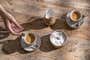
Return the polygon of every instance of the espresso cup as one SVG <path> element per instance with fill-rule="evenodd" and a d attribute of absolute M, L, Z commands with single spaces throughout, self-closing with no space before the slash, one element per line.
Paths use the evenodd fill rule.
<path fill-rule="evenodd" d="M 84 19 L 84 15 L 83 15 L 77 10 L 73 10 L 69 12 L 68 12 L 66 16 L 66 21 L 68 25 L 72 28 L 77 28 L 82 25 L 82 24 L 84 21 L 83 17 Z"/>
<path fill-rule="evenodd" d="M 39 48 L 41 44 L 41 42 L 40 37 L 35 33 L 30 31 L 26 31 L 22 33 L 20 41 L 22 48 L 26 51 L 33 51 Z"/>

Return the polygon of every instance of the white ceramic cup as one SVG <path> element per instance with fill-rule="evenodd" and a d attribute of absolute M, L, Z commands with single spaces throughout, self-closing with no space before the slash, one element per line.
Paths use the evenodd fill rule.
<path fill-rule="evenodd" d="M 41 44 L 41 42 L 40 37 L 35 33 L 30 31 L 26 31 L 22 33 L 20 41 L 21 43 L 22 48 L 26 51 L 30 51 L 28 52 L 33 51 L 39 48 Z M 35 38 L 33 42 L 29 44 L 26 44 L 25 42 L 26 36 L 29 34 L 33 34 L 34 38 Z"/>
<path fill-rule="evenodd" d="M 66 21 L 68 25 L 72 28 L 77 28 L 81 26 L 84 21 L 83 17 L 84 19 L 84 15 L 83 15 L 77 10 L 71 10 L 73 11 L 69 11 L 66 16 Z M 78 17 L 78 18 L 75 22 L 72 17 L 73 13 L 77 13 Z"/>

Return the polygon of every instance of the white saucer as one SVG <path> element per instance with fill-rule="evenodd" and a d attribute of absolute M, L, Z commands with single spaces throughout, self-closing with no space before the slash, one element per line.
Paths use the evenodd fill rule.
<path fill-rule="evenodd" d="M 51 44 L 55 46 L 55 47 L 59 47 L 63 46 L 63 45 L 66 40 L 66 34 L 65 36 L 64 32 L 59 31 L 55 31 L 53 32 L 52 32 L 50 36 L 50 40 Z"/>
<path fill-rule="evenodd" d="M 32 32 L 28 31 L 24 32 L 23 33 L 21 36 L 20 42 L 23 49 L 26 51 L 30 52 L 35 50 L 39 48 L 41 44 L 41 41 L 38 35 Z M 26 36 L 29 32 L 30 33 L 34 34 L 35 38 L 35 41 L 32 43 L 28 45 L 29 44 L 26 44 L 24 40 Z"/>
<path fill-rule="evenodd" d="M 78 20 L 78 22 L 73 22 L 70 17 L 71 14 L 75 11 L 76 11 L 78 10 L 73 10 L 69 12 L 68 12 L 66 16 L 66 21 L 68 25 L 72 28 L 76 28 L 80 27 L 83 23 L 84 22 L 83 17 L 83 15 L 81 15 L 81 16 Z M 80 11 L 78 11 L 78 12 L 79 12 Z"/>

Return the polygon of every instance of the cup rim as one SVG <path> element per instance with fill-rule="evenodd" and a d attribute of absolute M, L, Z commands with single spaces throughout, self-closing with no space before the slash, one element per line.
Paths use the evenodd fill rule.
<path fill-rule="evenodd" d="M 82 26 L 83 21 L 84 23 L 83 16 L 80 11 L 76 10 L 72 10 L 70 11 L 66 14 L 66 15 L 65 19 L 67 24 L 68 24 L 68 26 L 74 29 L 76 29 L 80 27 L 81 24 Z M 73 12 L 74 11 L 78 11 L 81 15 L 80 19 L 77 21 L 72 21 L 70 17 L 71 12 Z M 77 27 L 77 25 L 78 25 L 78 26 Z"/>
<path fill-rule="evenodd" d="M 80 21 L 80 20 L 82 17 L 81 13 L 77 10 L 72 10 L 70 13 L 70 17 L 71 21 L 76 22 Z M 72 19 L 72 15 L 75 11 L 76 12 L 81 16 L 77 19 L 79 21 L 73 21 Z"/>
<path fill-rule="evenodd" d="M 22 39 L 24 39 L 24 42 L 25 44 L 31 46 L 29 45 L 35 44 L 33 43 L 37 40 L 37 36 L 35 35 L 38 35 L 34 33 L 29 31 L 30 32 L 22 32 L 26 35 L 25 36 L 21 36 Z M 33 42 L 29 44 L 26 44 L 25 41 L 27 34 L 33 34 L 34 38 L 35 38 Z"/>
<path fill-rule="evenodd" d="M 53 46 L 57 47 L 61 47 L 65 45 L 67 38 L 66 32 L 65 34 L 64 31 L 62 31 L 56 30 L 54 31 L 50 34 L 50 41 Z M 59 46 L 56 46 L 53 42 L 52 44 L 51 36 L 54 32 L 55 34 L 55 31 L 56 31 L 57 32 L 61 32 L 62 33 L 64 38 L 64 42 Z"/>
<path fill-rule="evenodd" d="M 41 42 L 40 38 L 38 34 L 31 31 L 26 31 L 22 33 L 33 33 L 34 34 L 36 38 L 34 42 L 28 45 L 24 42 L 24 38 L 23 35 L 21 35 L 20 42 L 22 48 L 26 51 L 30 52 L 34 51 L 40 47 L 41 43 Z M 36 45 L 38 43 L 38 47 L 34 48 L 33 49 L 33 45 Z M 39 43 L 37 42 L 38 40 L 39 42 Z"/>

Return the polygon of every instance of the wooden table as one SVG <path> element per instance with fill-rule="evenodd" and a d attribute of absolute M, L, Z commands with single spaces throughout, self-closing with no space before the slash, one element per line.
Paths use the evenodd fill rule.
<path fill-rule="evenodd" d="M 5 29 L 7 34 L 3 34 L 6 36 L 2 38 L 0 38 L 0 60 L 90 60 L 90 19 L 90 5 L 89 7 L 90 1 L 88 0 L 56 0 L 0 0 L 0 4 L 2 4 L 8 12 L 12 14 L 16 19 L 25 29 L 25 31 L 32 30 L 30 31 L 35 32 L 39 34 L 41 38 L 42 43 L 40 48 L 34 52 L 27 52 L 23 51 L 21 47 L 20 48 L 19 39 L 17 37 L 9 33 L 8 32 L 6 29 L 2 19 L 0 17 L 0 33 L 4 28 L 4 31 Z M 68 27 L 66 23 L 64 18 L 62 18 L 64 14 L 72 9 L 76 9 L 80 11 L 80 12 L 86 16 L 84 19 L 84 22 L 82 26 L 81 25 L 79 29 L 72 29 Z M 57 30 L 57 29 L 63 31 L 67 34 L 68 39 L 67 40 L 67 44 L 64 46 L 58 49 L 56 49 L 50 44 L 49 39 L 48 40 L 49 35 L 48 33 L 52 31 Z M 54 11 L 53 16 L 57 17 L 57 21 L 56 24 L 50 27 L 45 26 L 45 25 L 43 21 L 43 17 L 47 9 L 52 9 Z M 1 32 L 0 35 L 1 37 Z"/>

